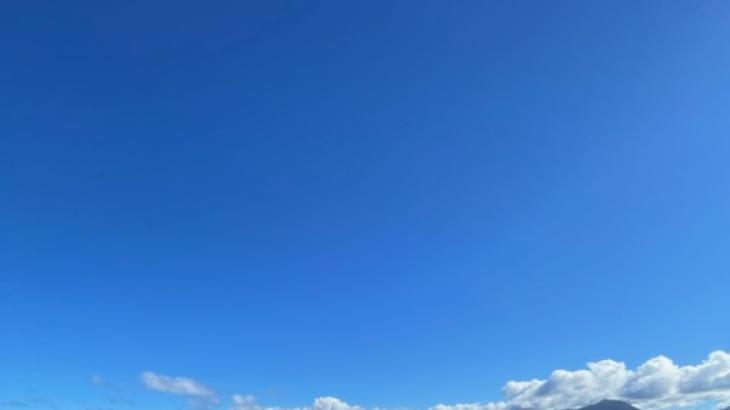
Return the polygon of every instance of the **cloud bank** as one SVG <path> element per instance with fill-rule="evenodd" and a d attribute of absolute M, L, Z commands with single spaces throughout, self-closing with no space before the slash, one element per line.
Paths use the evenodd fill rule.
<path fill-rule="evenodd" d="M 730 354 L 723 351 L 715 351 L 709 355 L 707 359 L 696 365 L 679 366 L 670 359 L 664 356 L 652 358 L 633 370 L 627 368 L 625 363 L 612 360 L 604 360 L 588 363 L 586 369 L 576 370 L 556 370 L 545 380 L 508 381 L 502 389 L 504 401 L 479 403 L 441 404 L 434 406 L 430 410 L 507 410 L 516 409 L 559 410 L 575 408 L 593 404 L 604 399 L 613 399 L 626 401 L 646 410 L 654 410 L 675 407 L 689 406 L 709 401 L 718 401 L 721 407 L 730 405 Z"/>
<path fill-rule="evenodd" d="M 634 369 L 630 369 L 622 362 L 609 359 L 588 363 L 585 369 L 575 370 L 554 370 L 547 379 L 517 380 L 507 381 L 502 390 L 504 400 L 495 402 L 444 404 L 433 405 L 429 410 L 557 410 L 574 409 L 593 404 L 605 399 L 621 400 L 635 405 L 643 410 L 656 410 L 697 405 L 701 403 L 716 402 L 720 408 L 730 406 L 730 354 L 723 351 L 715 351 L 699 364 L 679 366 L 666 356 L 658 356 L 647 361 Z M 190 408 L 218 408 L 220 403 L 215 391 L 190 378 L 165 376 L 152 372 L 144 372 L 141 377 L 147 389 L 187 397 Z M 351 405 L 335 397 L 319 397 L 309 406 L 291 408 L 260 405 L 254 395 L 233 394 L 230 398 L 229 410 L 367 410 L 361 406 Z"/>

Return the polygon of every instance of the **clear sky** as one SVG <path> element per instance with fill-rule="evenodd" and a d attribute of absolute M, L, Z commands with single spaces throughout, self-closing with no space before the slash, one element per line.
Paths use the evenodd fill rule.
<path fill-rule="evenodd" d="M 725 1 L 261 1 L 8 1 L 0 5 L 0 405 L 7 407 L 78 409 L 178 409 L 214 390 L 218 409 L 228 409 L 233 394 L 253 394 L 264 405 L 308 406 L 315 397 L 332 396 L 363 406 L 424 408 L 439 403 L 499 401 L 505 381 L 548 377 L 554 368 L 580 369 L 593 360 L 614 359 L 632 368 L 662 353 L 680 365 L 699 364 L 713 351 L 730 349 L 730 5 Z M 181 395 L 164 376 L 192 378 Z"/>

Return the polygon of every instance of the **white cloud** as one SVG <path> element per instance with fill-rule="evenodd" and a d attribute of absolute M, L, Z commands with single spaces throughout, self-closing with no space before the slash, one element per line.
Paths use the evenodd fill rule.
<path fill-rule="evenodd" d="M 313 410 L 363 410 L 363 408 L 359 406 L 354 406 L 334 397 L 320 397 L 315 400 L 312 407 Z"/>
<path fill-rule="evenodd" d="M 723 351 L 715 351 L 699 364 L 680 366 L 667 357 L 659 356 L 649 360 L 634 369 L 629 369 L 622 361 L 604 360 L 588 363 L 585 369 L 573 370 L 554 370 L 548 378 L 506 382 L 502 390 L 504 401 L 480 403 L 439 404 L 429 410 L 558 410 L 573 409 L 596 403 L 604 399 L 622 400 L 634 404 L 644 410 L 658 410 L 675 407 L 690 406 L 705 402 L 715 402 L 722 406 L 730 406 L 730 354 Z M 141 378 L 148 389 L 188 397 L 189 407 L 210 408 L 219 404 L 216 392 L 190 378 L 165 376 L 146 371 Z M 318 398 L 309 406 L 291 408 L 264 406 L 258 403 L 255 396 L 235 394 L 231 398 L 230 410 L 367 410 L 361 406 L 351 405 L 340 399 L 328 396 Z"/>
<path fill-rule="evenodd" d="M 313 404 L 309 407 L 297 407 L 293 408 L 275 407 L 263 407 L 258 403 L 254 395 L 244 395 L 236 394 L 231 397 L 233 404 L 230 410 L 365 410 L 363 407 L 355 405 L 351 405 L 335 397 L 320 397 L 314 400 Z"/>
<path fill-rule="evenodd" d="M 261 410 L 262 408 L 256 401 L 255 396 L 251 395 L 242 395 L 236 394 L 231 397 L 233 404 L 230 410 Z"/>
<path fill-rule="evenodd" d="M 496 402 L 440 405 L 433 406 L 430 410 L 506 410 L 520 408 L 543 410 L 559 410 L 580 407 L 595 403 L 603 399 L 614 399 L 626 401 L 648 410 L 695 405 L 701 402 L 712 401 L 723 403 L 730 403 L 730 354 L 722 351 L 717 351 L 710 354 L 707 359 L 697 365 L 678 366 L 670 359 L 664 356 L 658 356 L 647 361 L 634 370 L 628 369 L 624 363 L 612 360 L 604 360 L 587 364 L 587 369 L 575 370 L 555 370 L 546 380 L 508 381 L 503 388 L 504 401 Z"/>
<path fill-rule="evenodd" d="M 157 374 L 149 371 L 143 373 L 141 377 L 146 387 L 151 390 L 163 392 L 178 395 L 207 398 L 214 399 L 216 395 L 214 391 L 209 388 L 190 378 L 182 377 L 173 377 Z"/>

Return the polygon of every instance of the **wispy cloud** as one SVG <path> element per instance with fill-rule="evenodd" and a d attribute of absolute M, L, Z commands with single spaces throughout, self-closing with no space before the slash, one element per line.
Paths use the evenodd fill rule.
<path fill-rule="evenodd" d="M 141 378 L 145 386 L 150 390 L 186 397 L 187 407 L 191 409 L 200 410 L 205 410 L 217 407 L 219 400 L 215 391 L 191 378 L 185 377 L 175 377 L 158 374 L 153 372 L 148 371 L 141 374 Z"/>
<path fill-rule="evenodd" d="M 143 382 L 148 389 L 161 392 L 177 395 L 211 398 L 215 397 L 216 393 L 211 389 L 190 378 L 184 377 L 174 377 L 163 375 L 148 371 L 143 373 L 141 377 Z"/>
<path fill-rule="evenodd" d="M 0 401 L 0 407 L 15 408 L 20 408 L 29 407 L 29 404 L 25 402 L 17 400 L 2 400 L 4 401 Z"/>
<path fill-rule="evenodd" d="M 108 395 L 103 398 L 103 401 L 112 405 L 123 405 L 133 407 L 135 406 L 135 403 L 131 400 L 125 397 Z"/>
<path fill-rule="evenodd" d="M 34 405 L 41 406 L 49 408 L 53 410 L 58 410 L 58 406 L 54 403 L 46 399 L 42 398 L 32 398 L 25 400 L 29 403 Z"/>
<path fill-rule="evenodd" d="M 230 409 L 233 410 L 262 410 L 262 406 L 257 403 L 255 396 L 251 395 L 246 395 L 235 394 L 231 398 L 233 404 Z"/>
<path fill-rule="evenodd" d="M 627 401 L 647 410 L 695 405 L 702 402 L 715 401 L 730 406 L 730 354 L 723 351 L 717 351 L 710 354 L 707 359 L 696 365 L 679 366 L 666 356 L 652 358 L 633 370 L 627 368 L 623 362 L 612 360 L 604 360 L 588 363 L 586 369 L 576 370 L 555 370 L 546 380 L 536 379 L 521 381 L 508 381 L 502 389 L 504 401 L 479 403 L 441 404 L 434 406 L 430 410 L 501 410 L 520 409 L 557 410 L 575 408 L 595 403 L 603 399 L 615 399 Z"/>

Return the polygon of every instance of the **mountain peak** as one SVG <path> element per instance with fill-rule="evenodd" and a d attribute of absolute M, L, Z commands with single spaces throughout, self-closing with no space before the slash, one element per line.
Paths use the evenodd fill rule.
<path fill-rule="evenodd" d="M 618 400 L 604 399 L 597 403 L 584 407 L 578 410 L 640 410 L 632 405 L 628 403 Z"/>

